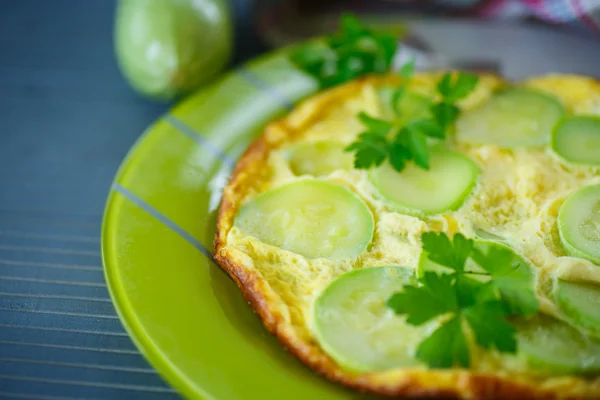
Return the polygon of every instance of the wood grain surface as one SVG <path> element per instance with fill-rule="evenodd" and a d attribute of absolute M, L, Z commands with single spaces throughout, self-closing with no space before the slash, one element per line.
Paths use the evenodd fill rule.
<path fill-rule="evenodd" d="M 99 244 L 102 212 L 112 179 L 121 161 L 134 141 L 146 127 L 167 108 L 167 104 L 155 104 L 139 98 L 122 79 L 114 60 L 112 36 L 115 2 L 107 0 L 2 0 L 0 6 L 0 398 L 23 399 L 174 399 L 179 397 L 151 368 L 125 333 L 109 299 L 102 270 Z"/>

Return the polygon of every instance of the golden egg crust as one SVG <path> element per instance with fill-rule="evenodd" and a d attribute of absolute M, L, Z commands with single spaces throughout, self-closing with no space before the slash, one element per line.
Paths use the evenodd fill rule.
<path fill-rule="evenodd" d="M 456 368 L 443 370 L 420 368 L 397 369 L 381 372 L 355 373 L 345 370 L 323 351 L 315 339 L 302 333 L 291 323 L 285 302 L 280 295 L 253 265 L 240 249 L 227 242 L 236 214 L 245 201 L 264 190 L 272 178 L 268 160 L 271 153 L 291 142 L 300 140 L 305 128 L 317 121 L 332 108 L 337 106 L 344 100 L 364 90 L 365 86 L 392 82 L 397 83 L 399 78 L 390 75 L 383 77 L 367 77 L 321 92 L 302 102 L 289 114 L 267 126 L 260 137 L 247 149 L 238 162 L 224 191 L 218 217 L 214 251 L 214 259 L 233 279 L 269 331 L 276 336 L 285 348 L 313 370 L 331 380 L 358 391 L 393 397 L 471 399 L 600 399 L 600 377 L 586 378 L 572 375 L 530 376 L 499 371 L 488 371 L 482 372 Z M 570 109 L 575 110 L 585 102 L 596 101 L 600 96 L 600 84 L 591 78 L 568 75 L 548 75 L 519 83 L 550 92 L 569 105 Z M 509 84 L 499 77 L 491 75 L 479 75 L 488 91 L 482 95 L 485 99 L 495 90 Z M 440 74 L 436 73 L 417 74 L 414 80 L 432 88 Z M 566 91 L 569 84 L 576 90 Z M 471 99 L 467 98 L 463 103 L 468 105 Z"/>

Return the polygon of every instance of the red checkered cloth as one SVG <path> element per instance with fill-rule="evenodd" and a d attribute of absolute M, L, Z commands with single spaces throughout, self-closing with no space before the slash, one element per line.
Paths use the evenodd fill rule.
<path fill-rule="evenodd" d="M 432 3 L 459 9 L 469 14 L 482 17 L 512 19 L 522 17 L 535 17 L 550 23 L 564 24 L 593 31 L 600 34 L 600 0 L 434 0 Z M 407 3 L 411 0 L 391 0 L 401 3 Z M 423 2 L 431 4 L 428 0 Z M 412 0 L 417 2 L 422 0 Z"/>

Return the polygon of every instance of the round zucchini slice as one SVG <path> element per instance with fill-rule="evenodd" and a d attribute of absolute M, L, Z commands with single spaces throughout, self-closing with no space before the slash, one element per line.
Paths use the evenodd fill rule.
<path fill-rule="evenodd" d="M 577 190 L 569 195 L 561 206 L 559 212 L 557 221 L 560 238 L 566 253 L 572 256 L 586 259 L 596 264 L 600 265 L 600 185 L 592 185 Z"/>
<path fill-rule="evenodd" d="M 371 171 L 369 175 L 371 181 L 383 198 L 400 210 L 407 213 L 431 215 L 460 208 L 464 201 L 475 185 L 479 174 L 479 170 L 475 163 L 467 157 L 455 152 L 437 150 L 430 153 L 430 170 L 425 170 L 410 163 L 402 172 L 396 171 L 387 163 L 378 168 Z"/>
<path fill-rule="evenodd" d="M 600 166 L 600 118 L 593 116 L 571 116 L 561 120 L 554 130 L 552 135 L 551 146 L 553 150 L 557 155 L 568 163 L 595 166 Z"/>
<path fill-rule="evenodd" d="M 582 329 L 596 336 L 600 336 L 600 286 L 591 283 L 575 282 L 570 282 L 562 280 L 557 280 L 555 296 L 557 303 L 563 312 L 567 319 L 572 325 Z"/>
<path fill-rule="evenodd" d="M 462 114 L 457 121 L 456 128 L 456 139 L 460 142 L 480 145 L 491 144 L 506 148 L 540 146 L 549 142 L 552 130 L 564 113 L 564 108 L 558 100 L 551 96 L 535 90 L 521 87 L 510 89 L 492 97 L 488 102 L 473 111 Z"/>
<path fill-rule="evenodd" d="M 413 270 L 401 267 L 368 267 L 345 273 L 332 282 L 315 300 L 313 311 L 313 328 L 317 339 L 322 348 L 343 367 L 358 372 L 377 371 L 400 367 L 417 365 L 418 361 L 413 357 L 416 349 L 425 336 L 428 328 L 427 324 L 417 327 L 407 324 L 404 317 L 397 316 L 385 303 L 395 293 L 401 291 L 404 285 L 415 282 Z"/>
<path fill-rule="evenodd" d="M 374 227 L 374 218 L 366 203 L 356 194 L 344 186 L 314 179 L 302 179 L 264 192 L 242 206 L 235 219 L 235 224 L 243 234 L 256 237 L 263 242 L 311 258 L 322 258 L 339 259 L 356 257 L 365 249 L 372 239 Z"/>
<path fill-rule="evenodd" d="M 518 352 L 532 367 L 554 373 L 595 373 L 600 372 L 600 342 L 583 334 L 570 326 L 551 317 L 541 315 L 527 321 L 521 321 L 517 326 L 517 338 Z"/>
<path fill-rule="evenodd" d="M 317 142 L 302 142 L 291 147 L 286 153 L 286 157 L 292 171 L 296 175 L 311 175 L 316 177 L 328 175 L 336 170 L 349 170 L 353 168 L 353 157 L 351 153 L 344 151 L 344 146 L 341 142 L 329 141 L 319 141 Z"/>
<path fill-rule="evenodd" d="M 505 239 L 499 236 L 480 228 L 476 228 L 475 231 L 475 236 L 480 239 L 485 240 L 497 242 L 503 242 L 506 240 Z"/>

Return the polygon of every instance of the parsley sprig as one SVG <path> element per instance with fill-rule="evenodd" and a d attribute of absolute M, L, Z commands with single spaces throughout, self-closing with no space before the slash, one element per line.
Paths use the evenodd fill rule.
<path fill-rule="evenodd" d="M 408 162 L 413 161 L 419 168 L 429 170 L 429 153 L 428 138 L 445 139 L 449 130 L 459 115 L 459 109 L 456 102 L 467 96 L 477 86 L 478 76 L 461 72 L 457 74 L 445 73 L 436 85 L 437 94 L 440 100 L 432 104 L 429 111 L 431 115 L 426 117 L 406 120 L 402 114 L 399 104 L 406 91 L 405 84 L 393 90 L 388 98 L 390 102 L 389 107 L 395 115 L 392 121 L 372 117 L 361 111 L 358 117 L 367 130 L 360 134 L 355 142 L 351 143 L 345 150 L 355 153 L 354 166 L 358 169 L 367 169 L 379 166 L 388 160 L 393 168 L 400 172 L 405 168 Z M 414 70 L 414 63 L 408 63 L 398 71 L 404 82 L 410 79 Z"/>
<path fill-rule="evenodd" d="M 423 248 L 429 259 L 450 269 L 451 273 L 424 272 L 417 285 L 408 285 L 388 299 L 388 305 L 397 315 L 406 315 L 406 323 L 418 326 L 435 319 L 441 321 L 438 328 L 419 344 L 416 354 L 417 358 L 433 368 L 448 368 L 455 365 L 469 367 L 471 360 L 468 342 L 471 336 L 480 347 L 489 349 L 494 348 L 501 352 L 515 353 L 517 346 L 514 327 L 510 322 L 510 317 L 517 315 L 527 315 L 537 312 L 539 305 L 533 289 L 531 272 L 523 260 L 510 249 L 500 245 L 476 243 L 460 234 L 456 234 L 451 241 L 445 234 L 428 232 L 422 235 Z M 470 257 L 490 275 L 488 280 L 477 279 L 464 268 Z"/>
<path fill-rule="evenodd" d="M 455 75 L 448 73 L 437 83 L 437 93 L 440 100 L 432 105 L 430 109 L 431 117 L 410 120 L 405 124 L 406 119 L 397 118 L 393 121 L 381 120 L 362 113 L 358 116 L 366 129 L 346 150 L 355 153 L 355 168 L 367 169 L 383 164 L 387 159 L 396 171 L 402 171 L 410 160 L 422 169 L 429 169 L 428 138 L 444 139 L 450 127 L 460 112 L 455 102 L 465 97 L 474 89 L 478 80 L 476 76 L 464 73 Z M 304 71 L 316 78 L 322 88 L 330 87 L 356 78 L 369 73 L 383 73 L 390 69 L 394 55 L 397 49 L 397 39 L 394 35 L 373 31 L 361 24 L 357 17 L 351 14 L 344 14 L 341 19 L 339 30 L 319 41 L 314 41 L 300 46 L 293 51 L 290 56 L 291 61 Z M 406 90 L 404 85 L 393 89 L 388 101 L 396 117 L 401 117 L 400 100 L 404 95 Z M 405 83 L 410 79 L 414 70 L 414 61 L 404 65 L 399 72 Z"/>
<path fill-rule="evenodd" d="M 290 59 L 301 69 L 316 78 L 322 88 L 330 87 L 353 79 L 368 73 L 382 73 L 389 70 L 397 47 L 397 37 L 393 35 L 379 32 L 375 32 L 362 25 L 354 15 L 346 14 L 342 16 L 339 31 L 318 41 L 308 43 L 299 47 L 291 54 Z"/>

